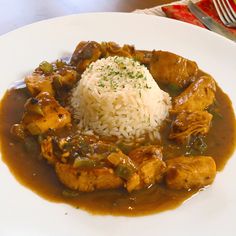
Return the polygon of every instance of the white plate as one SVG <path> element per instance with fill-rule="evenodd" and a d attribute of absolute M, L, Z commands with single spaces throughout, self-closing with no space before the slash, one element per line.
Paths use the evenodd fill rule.
<path fill-rule="evenodd" d="M 120 44 L 126 43 L 133 44 L 139 49 L 158 49 L 171 51 L 197 62 L 200 68 L 213 75 L 225 92 L 230 95 L 234 108 L 236 104 L 236 62 L 235 58 L 236 52 L 236 44 L 220 36 L 199 27 L 169 19 L 152 16 L 120 13 L 98 13 L 94 14 L 85 14 L 68 16 L 45 21 L 30 25 L 0 37 L 0 77 L 0 97 L 12 81 L 20 79 L 31 70 L 32 70 L 43 60 L 51 61 L 65 54 L 71 53 L 80 40 L 114 41 Z M 195 196 L 178 208 L 174 210 L 148 216 L 131 218 L 127 217 L 95 216 L 83 211 L 75 209 L 68 205 L 48 202 L 18 183 L 9 171 L 5 164 L 0 161 L 0 236 L 19 235 L 107 235 L 166 235 L 198 235 L 234 235 L 236 214 L 236 156 L 234 155 L 227 164 L 223 172 L 218 174 L 214 184 L 205 191 Z"/>

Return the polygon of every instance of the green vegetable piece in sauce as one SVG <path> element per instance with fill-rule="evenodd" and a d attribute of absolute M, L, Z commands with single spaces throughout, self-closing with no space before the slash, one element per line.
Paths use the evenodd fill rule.
<path fill-rule="evenodd" d="M 131 177 L 135 170 L 129 166 L 123 164 L 119 164 L 115 170 L 116 175 L 126 180 L 127 180 Z"/>
<path fill-rule="evenodd" d="M 39 104 L 34 104 L 36 105 L 29 106 L 27 107 L 27 111 L 31 113 L 38 114 L 36 115 L 44 116 L 44 113 L 42 109 Z"/>
<path fill-rule="evenodd" d="M 43 140 L 44 139 L 42 134 L 40 134 L 40 136 L 39 134 L 37 139 L 39 144 L 41 144 Z"/>
<path fill-rule="evenodd" d="M 59 75 L 55 76 L 53 78 L 53 85 L 54 85 L 56 89 L 61 89 L 63 86 L 62 77 Z"/>
<path fill-rule="evenodd" d="M 169 83 L 167 87 L 169 92 L 171 96 L 176 96 L 180 94 L 182 90 L 181 87 L 177 86 L 179 85 Z"/>
<path fill-rule="evenodd" d="M 213 109 L 210 113 L 212 114 L 214 118 L 221 119 L 223 119 L 223 115 L 220 113 L 214 110 Z"/>
<path fill-rule="evenodd" d="M 28 153 L 33 154 L 37 153 L 39 150 L 39 146 L 36 140 L 32 137 L 26 137 L 24 140 L 24 142 L 25 148 Z"/>
<path fill-rule="evenodd" d="M 193 144 L 193 148 L 199 151 L 200 151 L 201 155 L 202 154 L 207 150 L 207 145 L 203 138 L 203 137 L 198 136 L 195 140 Z"/>
<path fill-rule="evenodd" d="M 39 68 L 44 72 L 42 73 L 49 74 L 53 72 L 53 68 L 52 64 L 48 63 L 50 62 L 44 61 L 39 65 Z"/>
<path fill-rule="evenodd" d="M 194 137 L 194 139 L 190 142 L 188 146 L 187 145 L 186 155 L 194 155 L 203 154 L 205 153 L 207 149 L 207 145 L 204 139 L 204 137 L 200 136 L 196 136 L 198 137 Z"/>
<path fill-rule="evenodd" d="M 86 158 L 81 158 L 79 157 L 75 159 L 73 167 L 78 168 L 91 168 L 102 167 L 102 163 L 101 162 L 97 162 L 97 161 Z"/>
<path fill-rule="evenodd" d="M 65 66 L 67 64 L 65 62 L 61 60 L 57 60 L 56 62 L 56 66 L 57 68 L 61 68 Z"/>
<path fill-rule="evenodd" d="M 63 189 L 62 194 L 64 197 L 74 198 L 79 196 L 79 193 L 75 191 L 69 190 L 64 190 Z"/>
<path fill-rule="evenodd" d="M 218 119 L 223 119 L 223 115 L 220 113 L 219 108 L 219 103 L 216 99 L 213 104 L 207 109 L 209 113 L 210 113 L 214 116 L 212 117 Z"/>
<path fill-rule="evenodd" d="M 39 99 L 34 98 L 30 98 L 30 100 L 29 98 L 25 104 L 26 111 L 30 113 L 36 114 L 42 116 L 44 116 L 44 113 L 38 100 Z"/>

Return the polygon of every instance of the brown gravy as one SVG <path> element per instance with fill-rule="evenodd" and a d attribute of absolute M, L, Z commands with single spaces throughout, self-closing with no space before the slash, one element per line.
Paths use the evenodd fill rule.
<path fill-rule="evenodd" d="M 105 214 L 134 216 L 154 213 L 175 208 L 181 204 L 186 199 L 198 191 L 179 191 L 167 189 L 165 186 L 157 185 L 151 187 L 145 190 L 129 193 L 124 190 L 112 190 L 98 191 L 91 193 L 80 193 L 69 191 L 60 183 L 52 167 L 47 164 L 40 156 L 39 148 L 35 148 L 34 153 L 27 152 L 23 144 L 15 140 L 10 133 L 10 129 L 13 124 L 19 122 L 21 118 L 24 104 L 28 96 L 26 89 L 11 90 L 7 91 L 1 102 L 0 117 L 0 131 L 2 159 L 19 182 L 49 201 L 67 203 L 77 208 L 84 209 L 95 214 Z M 235 145 L 236 136 L 235 117 L 231 102 L 226 94 L 217 86 L 216 97 L 219 109 L 222 116 L 213 118 L 212 126 L 207 137 L 207 142 L 208 148 L 204 155 L 210 155 L 215 159 L 217 166 L 217 170 L 222 170 L 230 156 L 232 155 Z M 171 148 L 171 142 L 167 139 L 168 127 L 161 132 L 164 138 L 164 158 L 167 159 L 182 154 L 184 149 Z"/>

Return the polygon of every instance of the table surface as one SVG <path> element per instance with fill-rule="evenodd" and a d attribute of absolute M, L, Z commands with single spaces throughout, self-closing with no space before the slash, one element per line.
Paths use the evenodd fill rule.
<path fill-rule="evenodd" d="M 136 9 L 141 9 L 153 7 L 159 5 L 166 3 L 173 2 L 173 0 L 0 0 L 0 35 L 25 25 L 38 21 L 55 17 L 72 14 L 88 12 L 130 12 Z"/>

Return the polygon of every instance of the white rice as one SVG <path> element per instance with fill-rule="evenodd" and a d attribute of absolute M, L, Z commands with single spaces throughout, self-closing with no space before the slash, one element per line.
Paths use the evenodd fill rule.
<path fill-rule="evenodd" d="M 171 101 L 169 95 L 160 89 L 147 68 L 134 60 L 129 58 L 115 56 L 98 60 L 89 66 L 82 75 L 77 87 L 72 92 L 71 104 L 73 109 L 75 118 L 80 119 L 79 126 L 85 131 L 92 131 L 98 135 L 109 136 L 115 136 L 121 139 L 130 140 L 137 139 L 147 134 L 156 133 L 159 129 L 163 121 L 167 116 L 171 105 Z"/>

